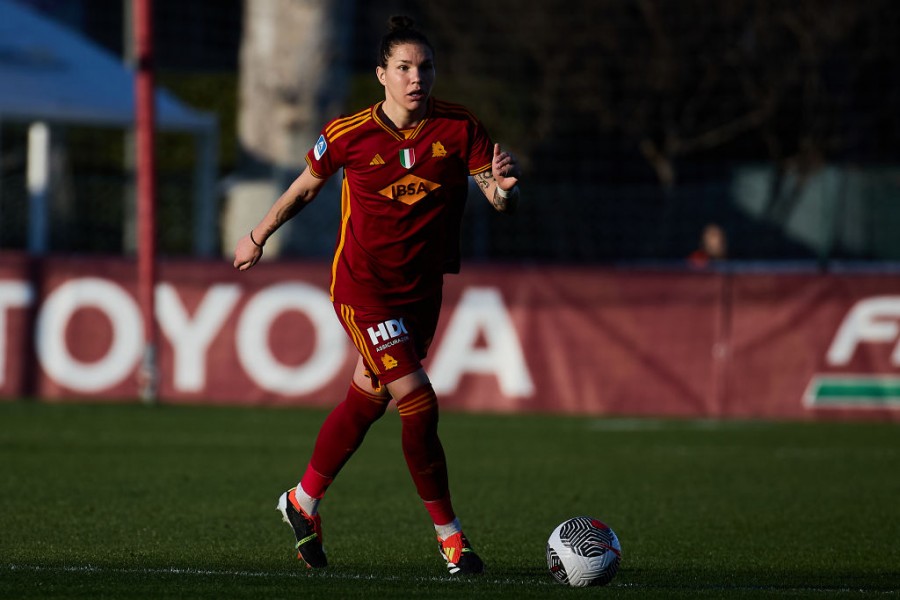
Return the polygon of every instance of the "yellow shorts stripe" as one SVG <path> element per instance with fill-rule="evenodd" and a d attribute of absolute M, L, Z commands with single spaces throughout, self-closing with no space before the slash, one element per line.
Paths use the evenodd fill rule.
<path fill-rule="evenodd" d="M 341 304 L 341 317 L 346 325 L 354 344 L 362 356 L 368 367 L 376 376 L 380 373 L 365 342 L 365 338 L 363 333 L 355 323 L 353 307 L 347 305 Z"/>

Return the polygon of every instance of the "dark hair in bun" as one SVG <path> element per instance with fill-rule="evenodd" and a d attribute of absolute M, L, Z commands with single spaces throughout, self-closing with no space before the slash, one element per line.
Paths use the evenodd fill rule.
<path fill-rule="evenodd" d="M 396 46 L 408 43 L 417 43 L 425 46 L 434 53 L 433 47 L 425 35 L 415 28 L 415 23 L 412 18 L 404 15 L 394 15 L 389 18 L 388 23 L 389 31 L 382 39 L 380 45 L 378 59 L 378 66 L 386 68 L 388 61 Z"/>

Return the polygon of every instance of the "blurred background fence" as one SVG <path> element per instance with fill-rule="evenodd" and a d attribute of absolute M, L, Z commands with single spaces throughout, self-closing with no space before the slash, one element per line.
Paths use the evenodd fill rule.
<path fill-rule="evenodd" d="M 435 96 L 468 104 L 500 143 L 520 156 L 526 171 L 522 212 L 513 220 L 495 214 L 471 195 L 462 247 L 468 259 L 579 263 L 684 262 L 699 246 L 703 229 L 714 222 L 726 233 L 728 258 L 750 261 L 815 261 L 824 268 L 841 261 L 900 261 L 900 83 L 900 8 L 891 0 L 546 0 L 446 1 L 154 0 L 157 82 L 190 106 L 215 115 L 218 125 L 214 236 L 223 256 L 231 250 L 226 230 L 232 184 L 238 179 L 272 180 L 265 203 L 303 166 L 303 155 L 329 114 L 299 130 L 292 160 L 261 160 L 238 125 L 242 102 L 241 79 L 260 71 L 246 61 L 248 30 L 249 18 L 263 10 L 274 25 L 300 10 L 328 11 L 335 34 L 323 42 L 334 58 L 325 58 L 325 73 L 339 82 L 326 86 L 320 103 L 348 113 L 383 97 L 373 75 L 376 47 L 389 15 L 402 12 L 414 17 L 436 46 L 438 77 Z M 133 171 L 127 130 L 70 124 L 56 127 L 51 153 L 49 252 L 133 254 Z M 158 134 L 159 249 L 166 256 L 195 254 L 196 216 L 191 207 L 198 148 L 189 134 L 168 132 Z M 130 63 L 129 0 L 1 0 L 25 6 L 81 34 L 126 64 Z M 0 249 L 25 249 L 27 245 L 29 191 L 27 185 L 28 123 L 0 121 Z M 335 197 L 320 198 L 281 252 L 284 256 L 324 257 L 330 255 L 340 205 Z M 296 72 L 296 90 L 274 90 L 284 104 L 299 109 L 295 96 L 314 84 Z M 13 68 L 22 61 L 0 41 L 0 68 Z M 298 31 L 295 52 L 309 52 Z"/>

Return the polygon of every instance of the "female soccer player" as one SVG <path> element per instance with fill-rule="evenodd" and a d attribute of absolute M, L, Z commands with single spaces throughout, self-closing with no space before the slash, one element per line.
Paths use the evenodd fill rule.
<path fill-rule="evenodd" d="M 451 503 L 444 450 L 438 436 L 438 402 L 422 363 L 435 332 L 442 299 L 443 274 L 459 272 L 459 235 L 469 176 L 473 177 L 490 203 L 500 212 L 513 213 L 518 202 L 520 169 L 514 156 L 492 143 L 483 125 L 465 108 L 430 96 L 435 79 L 434 48 L 408 17 L 394 17 L 382 41 L 376 75 L 385 90 L 384 100 L 354 114 L 329 121 L 306 156 L 307 166 L 273 205 L 261 222 L 236 244 L 234 266 L 243 272 L 260 261 L 267 238 L 317 196 L 326 180 L 343 167 L 341 223 L 333 261 L 330 290 L 336 314 L 360 354 L 346 397 L 328 416 L 320 429 L 310 460 L 298 485 L 281 495 L 277 507 L 294 530 L 299 558 L 315 569 L 326 566 L 318 504 L 340 470 L 361 443 L 370 425 L 383 415 L 390 400 L 395 399 L 402 425 L 402 450 L 416 489 L 433 521 L 441 553 L 451 574 L 483 573 L 483 564 L 463 533 Z"/>

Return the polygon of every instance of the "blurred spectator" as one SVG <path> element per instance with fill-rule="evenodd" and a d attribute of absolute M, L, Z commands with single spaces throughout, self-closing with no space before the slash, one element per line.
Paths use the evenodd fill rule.
<path fill-rule="evenodd" d="M 712 262 L 726 260 L 728 251 L 726 234 L 722 227 L 715 223 L 709 223 L 703 228 L 699 247 L 689 255 L 688 260 L 691 267 L 698 268 L 704 268 L 709 266 Z"/>

